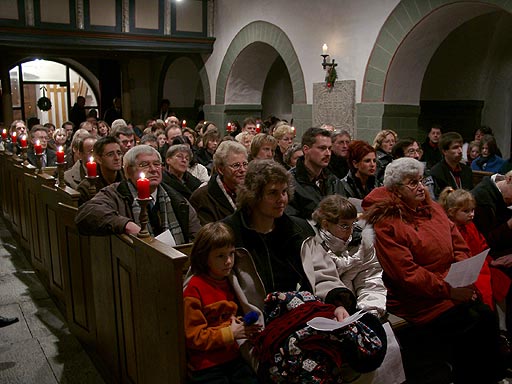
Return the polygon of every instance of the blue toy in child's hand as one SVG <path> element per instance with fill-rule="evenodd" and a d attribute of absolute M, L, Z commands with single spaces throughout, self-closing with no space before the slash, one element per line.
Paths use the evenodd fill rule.
<path fill-rule="evenodd" d="M 251 325 L 255 323 L 258 319 L 259 318 L 259 314 L 255 311 L 251 311 L 244 315 L 243 319 L 242 319 L 246 326 L 247 325 Z"/>

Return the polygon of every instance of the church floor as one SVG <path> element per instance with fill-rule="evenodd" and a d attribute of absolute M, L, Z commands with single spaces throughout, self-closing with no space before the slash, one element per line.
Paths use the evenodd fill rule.
<path fill-rule="evenodd" d="M 7 384 L 15 383 L 26 384 L 86 383 L 103 384 L 103 380 L 79 342 L 70 332 L 64 319 L 13 238 L 4 220 L 0 215 L 0 316 L 9 317 L 18 317 L 18 322 L 0 329 L 0 383 Z"/>

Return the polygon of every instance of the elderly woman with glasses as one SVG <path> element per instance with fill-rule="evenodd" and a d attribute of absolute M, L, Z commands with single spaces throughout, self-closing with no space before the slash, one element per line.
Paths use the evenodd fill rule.
<path fill-rule="evenodd" d="M 374 190 L 362 201 L 366 220 L 374 226 L 376 252 L 383 270 L 383 279 L 387 289 L 387 311 L 412 323 L 412 327 L 399 336 L 405 356 L 414 356 L 420 361 L 428 361 L 436 365 L 440 376 L 435 380 L 439 383 L 488 383 L 498 381 L 501 371 L 498 349 L 498 330 L 493 313 L 480 299 L 479 291 L 473 286 L 451 286 L 445 279 L 452 264 L 470 257 L 469 249 L 456 227 L 447 217 L 442 207 L 432 200 L 423 183 L 424 165 L 414 158 L 401 158 L 394 161 L 385 168 L 384 186 Z M 427 376 L 413 363 L 417 360 L 405 359 L 407 381 L 419 382 Z"/>
<path fill-rule="evenodd" d="M 189 165 L 193 155 L 191 148 L 185 144 L 179 144 L 177 145 L 172 145 L 168 150 L 166 154 L 166 168 L 163 172 L 163 182 L 175 190 L 188 200 L 193 192 L 202 184 L 200 180 L 191 174 L 188 170 Z"/>

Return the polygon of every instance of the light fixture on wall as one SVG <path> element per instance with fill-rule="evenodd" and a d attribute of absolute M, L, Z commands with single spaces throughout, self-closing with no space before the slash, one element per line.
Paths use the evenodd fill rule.
<path fill-rule="evenodd" d="M 322 66 L 325 71 L 326 69 L 326 74 L 325 78 L 326 86 L 329 88 L 333 87 L 335 82 L 337 78 L 337 72 L 335 68 L 338 64 L 337 63 L 336 64 L 334 59 L 333 58 L 331 62 L 327 61 L 328 56 L 329 57 L 327 44 L 323 43 L 322 50 L 323 54 L 321 55 L 323 58 Z"/>

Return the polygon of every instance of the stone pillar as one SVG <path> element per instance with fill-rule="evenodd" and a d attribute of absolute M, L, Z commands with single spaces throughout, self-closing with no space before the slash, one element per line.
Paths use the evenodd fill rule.
<path fill-rule="evenodd" d="M 313 126 L 313 120 L 312 116 L 313 112 L 313 104 L 292 104 L 292 111 L 293 125 L 296 129 L 296 137 L 295 141 L 301 142 L 300 141 L 303 133 L 309 128 Z"/>
<path fill-rule="evenodd" d="M 343 129 L 348 131 L 352 134 L 354 133 L 355 97 L 355 80 L 343 80 L 341 81 L 336 81 L 333 87 L 327 88 L 325 82 L 313 84 L 313 126 L 318 127 L 325 123 L 333 124 L 338 129 Z"/>
<path fill-rule="evenodd" d="M 356 105 L 356 129 L 354 134 L 354 138 L 367 141 L 372 143 L 375 136 L 381 129 L 392 129 L 401 137 L 411 136 L 421 142 L 424 135 L 418 125 L 418 119 L 420 112 L 420 107 L 412 105 L 404 105 L 377 103 L 361 103 Z"/>

